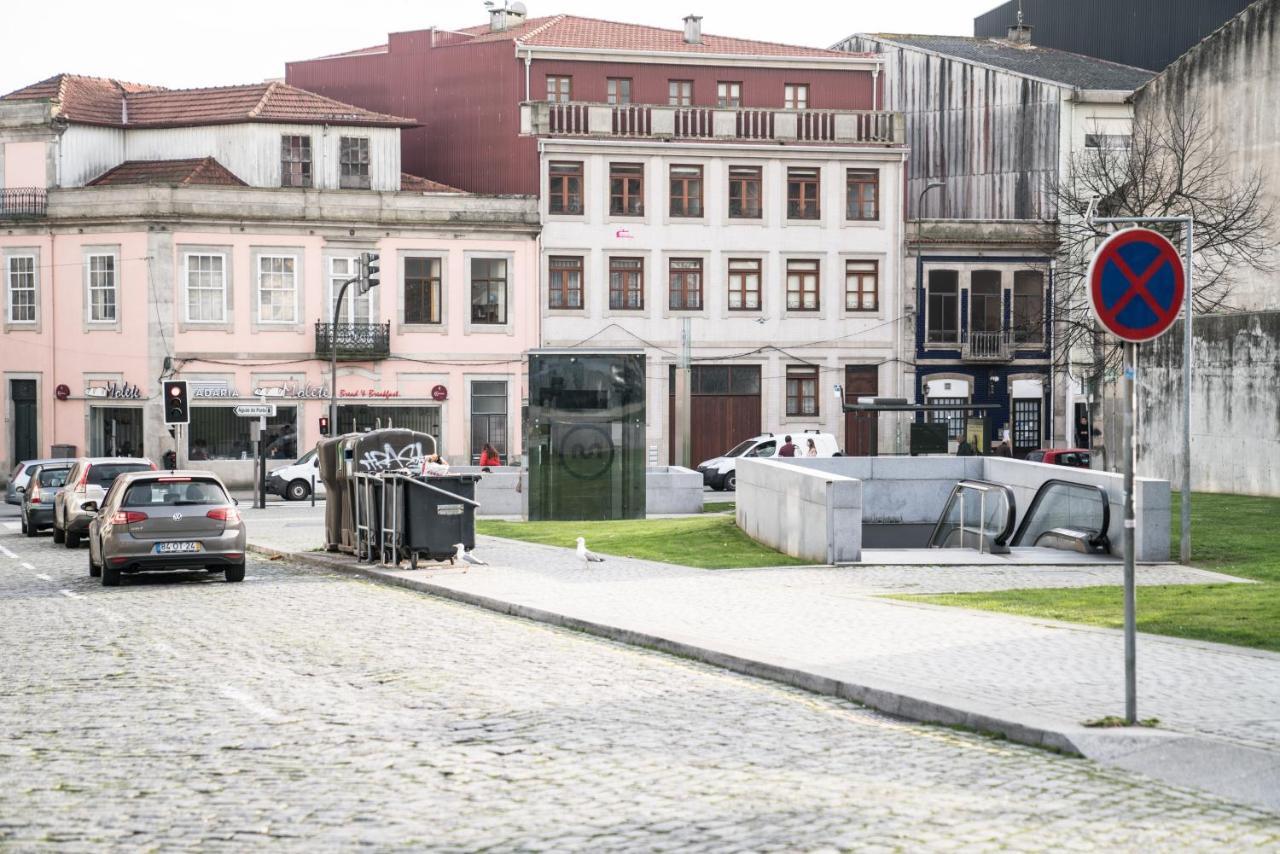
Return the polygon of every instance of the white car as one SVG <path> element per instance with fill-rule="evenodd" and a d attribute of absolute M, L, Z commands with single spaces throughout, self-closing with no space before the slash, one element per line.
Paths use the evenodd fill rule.
<path fill-rule="evenodd" d="M 312 449 L 294 464 L 276 469 L 267 478 L 266 491 L 292 501 L 301 501 L 310 498 L 313 478 L 317 497 L 325 497 L 325 487 L 319 473 L 317 451 Z"/>
<path fill-rule="evenodd" d="M 813 441 L 817 457 L 829 457 L 841 455 L 841 451 L 834 434 L 806 430 L 782 435 L 766 433 L 744 441 L 723 455 L 699 464 L 696 469 L 703 475 L 704 484 L 718 491 L 736 490 L 736 459 L 753 457 L 774 458 L 785 443 L 785 437 L 789 435 L 795 448 L 795 457 L 805 457 L 809 440 Z"/>

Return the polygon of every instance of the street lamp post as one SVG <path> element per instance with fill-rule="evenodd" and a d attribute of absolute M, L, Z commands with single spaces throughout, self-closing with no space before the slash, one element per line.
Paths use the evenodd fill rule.
<path fill-rule="evenodd" d="M 331 390 L 329 408 L 329 420 L 331 435 L 338 436 L 338 424 L 336 399 L 337 329 L 343 300 L 349 286 L 358 282 L 361 295 L 380 283 L 378 276 L 378 257 L 376 253 L 365 252 L 359 257 L 357 275 L 342 282 L 334 308 L 330 332 Z"/>

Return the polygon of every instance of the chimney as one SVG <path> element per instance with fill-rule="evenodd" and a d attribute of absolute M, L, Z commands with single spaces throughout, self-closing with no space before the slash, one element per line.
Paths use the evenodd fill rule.
<path fill-rule="evenodd" d="M 683 19 L 684 25 L 684 42 L 688 44 L 701 44 L 701 16 L 690 14 Z"/>
<path fill-rule="evenodd" d="M 1030 45 L 1032 28 L 1031 25 L 1019 24 L 1008 28 L 1007 35 L 1007 41 L 1013 44 L 1022 45 Z"/>
<path fill-rule="evenodd" d="M 500 32 L 523 24 L 527 16 L 527 8 L 523 2 L 508 2 L 504 1 L 501 7 L 496 6 L 492 1 L 485 4 L 490 7 L 490 32 Z"/>

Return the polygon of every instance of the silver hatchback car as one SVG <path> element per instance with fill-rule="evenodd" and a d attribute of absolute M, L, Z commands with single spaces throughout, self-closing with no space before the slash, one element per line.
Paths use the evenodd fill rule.
<path fill-rule="evenodd" d="M 241 582 L 245 574 L 246 529 L 235 503 L 218 477 L 209 471 L 147 471 L 122 474 L 115 480 L 99 505 L 89 502 L 83 509 L 96 513 L 88 528 L 90 576 L 101 577 L 104 586 L 120 585 L 122 573 L 175 568 L 199 568 L 224 572 L 227 581 Z"/>

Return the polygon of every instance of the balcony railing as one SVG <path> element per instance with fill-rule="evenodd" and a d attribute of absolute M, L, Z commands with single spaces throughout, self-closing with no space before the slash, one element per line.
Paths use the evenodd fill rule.
<path fill-rule="evenodd" d="M 318 358 L 329 358 L 336 343 L 337 358 L 343 360 L 372 360 L 388 358 L 390 349 L 390 323 L 336 323 L 317 322 L 315 332 L 315 353 Z"/>
<path fill-rule="evenodd" d="M 537 101 L 521 104 L 521 131 L 524 135 L 677 139 L 761 140 L 881 145 L 898 145 L 906 140 L 902 113 L 883 111 L 800 110 L 693 107 L 636 104 L 616 105 L 580 102 L 558 103 Z"/>
<path fill-rule="evenodd" d="M 0 190 L 0 218 L 16 218 L 43 217 L 47 215 L 47 190 L 43 188 L 7 188 Z"/>
<path fill-rule="evenodd" d="M 1005 331 L 988 332 L 984 331 L 969 331 L 963 349 L 963 358 L 972 361 L 1009 361 L 1012 357 L 1012 352 L 1009 333 Z"/>

